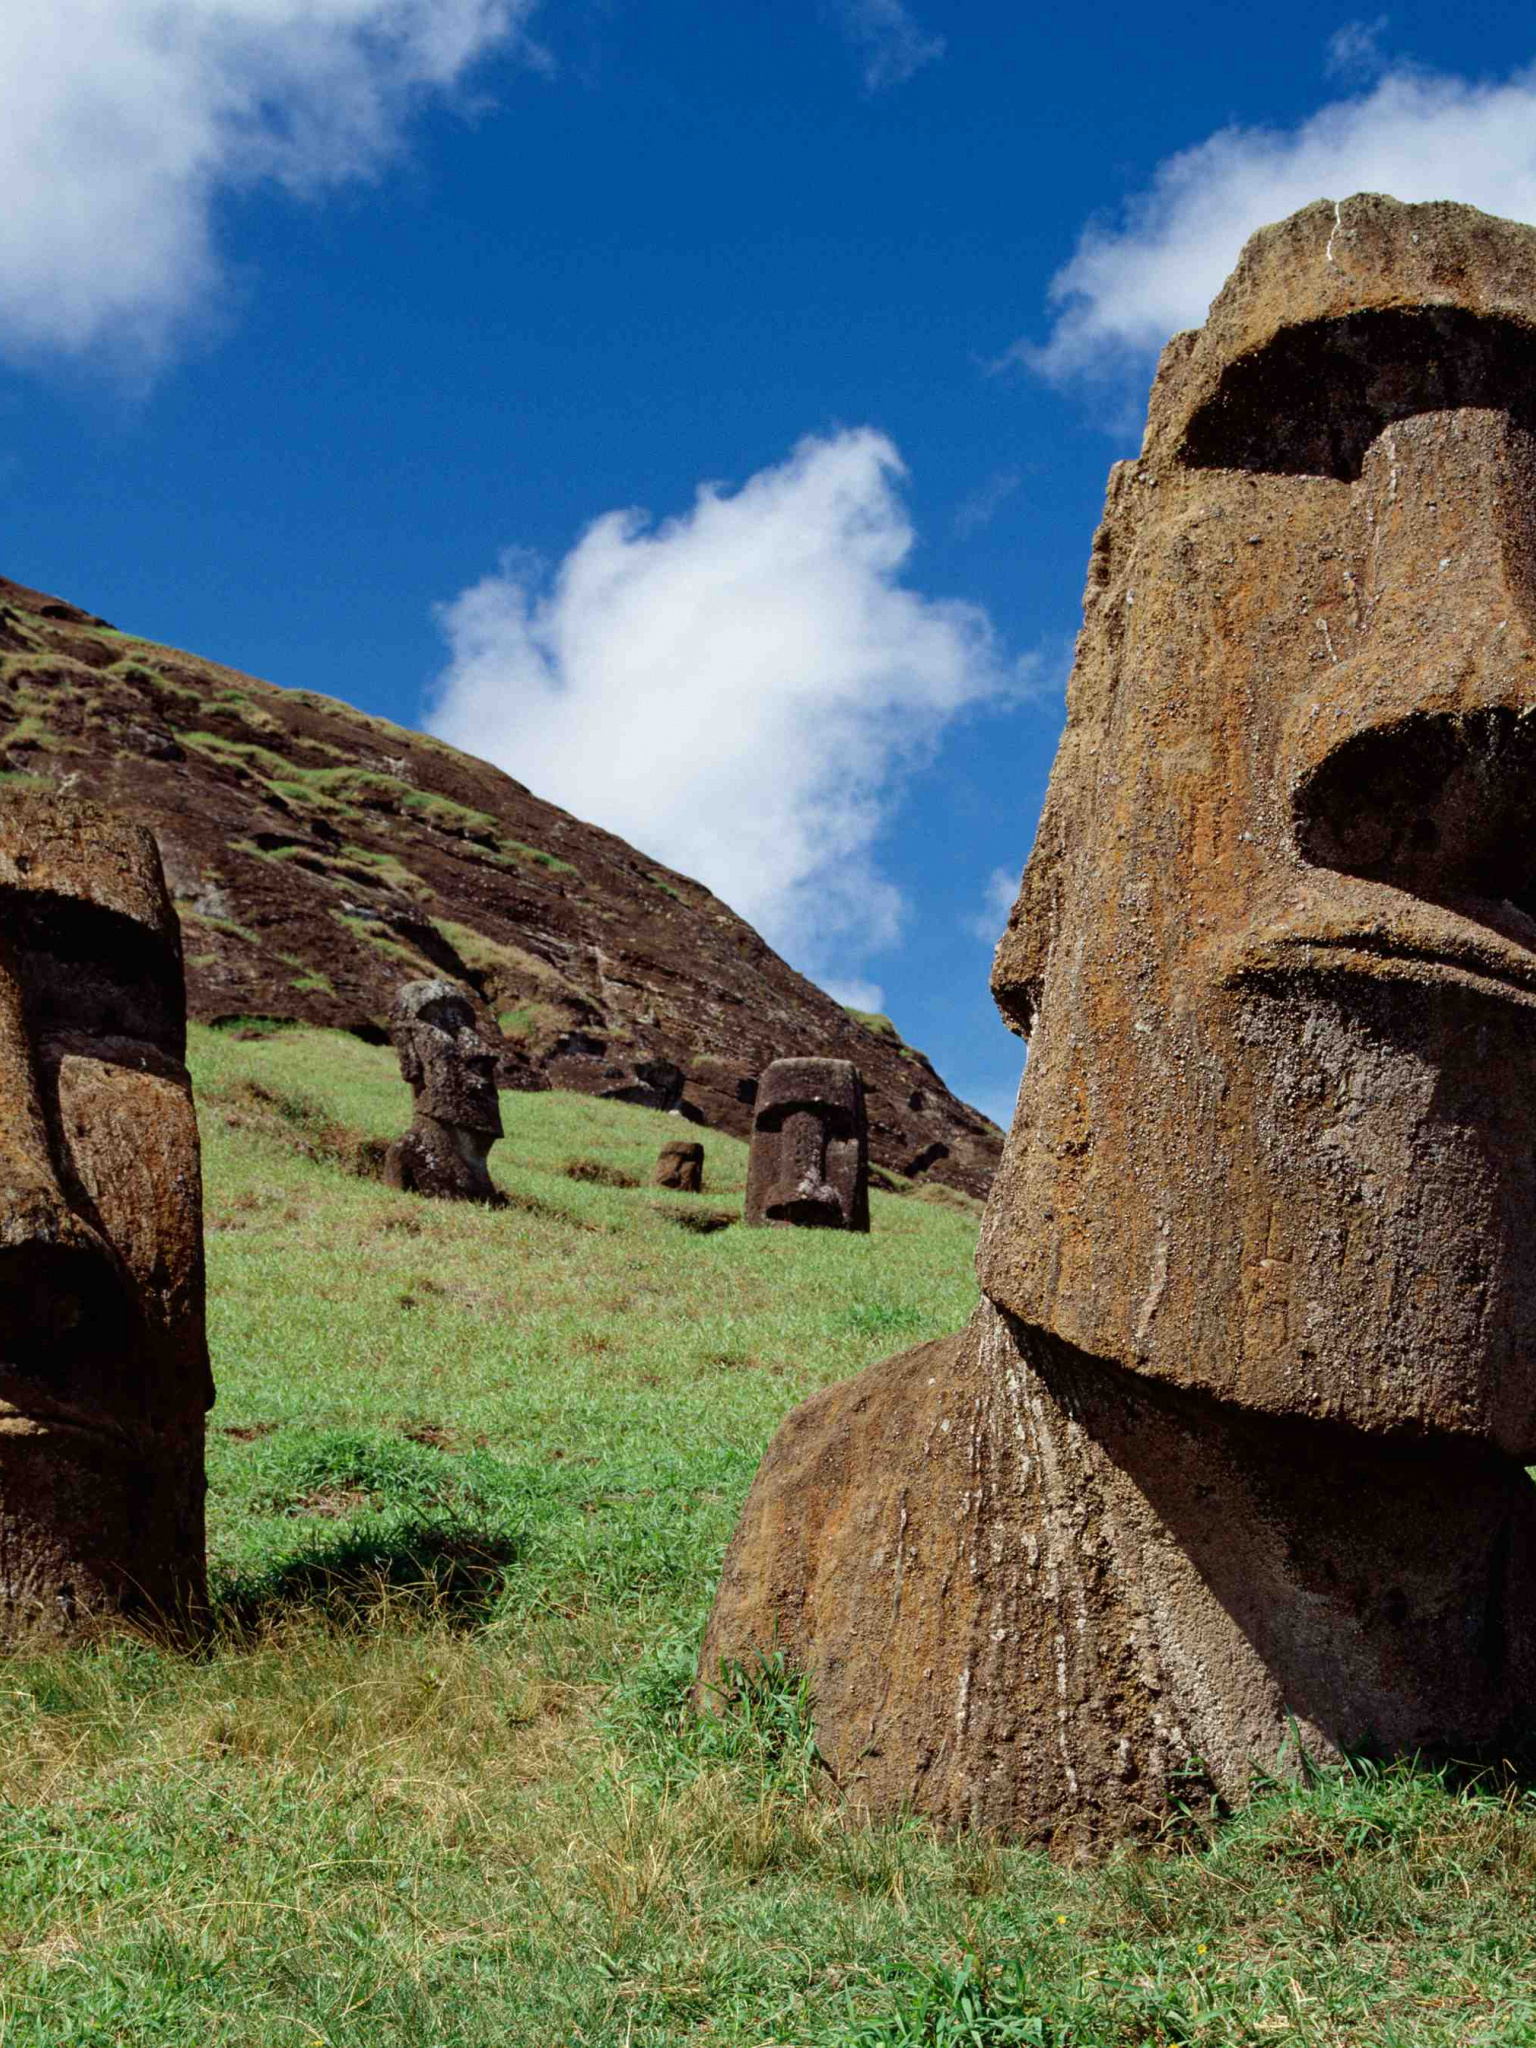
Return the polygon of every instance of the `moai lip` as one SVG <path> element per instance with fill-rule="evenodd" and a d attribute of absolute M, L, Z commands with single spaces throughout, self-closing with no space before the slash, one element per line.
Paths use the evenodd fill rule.
<path fill-rule="evenodd" d="M 790 1058 L 772 1062 L 760 1077 L 755 1102 L 744 1217 L 748 1225 L 782 1225 L 868 1231 L 868 1136 L 862 1079 L 852 1062 L 828 1058 Z"/>
<path fill-rule="evenodd" d="M 36 1634 L 79 1637 L 118 1615 L 180 1631 L 197 1625 L 206 1607 L 204 1434 L 213 1392 L 207 1352 L 199 1142 L 185 1055 L 185 998 L 179 930 L 152 835 L 86 803 L 10 794 L 0 804 L 0 1512 L 0 1640 L 11 1646 Z"/>
<path fill-rule="evenodd" d="M 412 1127 L 388 1149 L 384 1175 L 389 1186 L 431 1197 L 477 1201 L 496 1206 L 503 1200 L 490 1177 L 486 1155 L 503 1132 L 494 1057 L 478 1033 L 472 1003 L 454 983 L 434 978 L 407 983 L 397 994 L 391 1018 L 391 1035 L 398 1054 L 402 1077 L 412 1089 L 414 1112 Z"/>
<path fill-rule="evenodd" d="M 994 994 L 1031 1053 L 977 1259 L 984 1300 L 968 1330 L 822 1393 L 788 1419 L 765 1458 L 728 1557 L 700 1668 L 774 1644 L 812 1675 L 819 1745 L 852 1798 L 1018 1833 L 1077 1854 L 1164 1824 L 1195 1756 L 1207 1789 L 1236 1800 L 1254 1772 L 1361 1749 L 1471 1753 L 1516 1739 L 1536 1710 L 1536 1363 L 1536 437 L 1536 231 L 1453 205 L 1407 206 L 1374 195 L 1315 205 L 1253 237 L 1203 329 L 1163 352 L 1140 459 L 1115 467 L 1091 559 L 1066 724 L 1034 848 L 993 969 Z"/>

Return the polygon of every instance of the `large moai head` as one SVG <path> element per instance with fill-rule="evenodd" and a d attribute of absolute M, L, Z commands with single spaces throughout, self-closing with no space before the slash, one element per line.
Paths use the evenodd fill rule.
<path fill-rule="evenodd" d="M 867 1124 L 862 1078 L 852 1062 L 828 1058 L 786 1058 L 771 1063 L 760 1077 L 755 1103 L 744 1217 L 748 1225 L 785 1224 L 864 1231 L 869 1229 Z"/>
<path fill-rule="evenodd" d="M 1091 1355 L 1264 1412 L 1322 1417 L 1388 1434 L 1457 1436 L 1522 1458 L 1536 1454 L 1536 356 L 1536 231 L 1457 206 L 1364 197 L 1318 204 L 1254 236 L 1201 331 L 1176 337 L 1161 360 L 1140 460 L 1117 465 L 1093 551 L 1067 722 L 1033 853 L 993 970 L 999 1006 L 1031 1042 L 1027 1073 L 984 1230 L 980 1278 L 997 1305 Z"/>
<path fill-rule="evenodd" d="M 14 1640 L 35 1629 L 71 1633 L 115 1612 L 187 1623 L 205 1602 L 204 1414 L 213 1397 L 206 1347 L 199 1137 L 185 1061 L 185 998 L 180 938 L 153 835 L 83 803 L 8 795 L 0 803 L 0 1521 L 0 1640 Z"/>
<path fill-rule="evenodd" d="M 473 1007 L 464 992 L 450 981 L 433 978 L 408 983 L 397 994 L 391 1018 L 391 1037 L 398 1053 L 402 1077 L 412 1089 L 414 1108 L 413 1126 L 386 1155 L 385 1178 L 392 1186 L 430 1196 L 495 1203 L 500 1201 L 486 1163 L 490 1147 L 503 1133 L 494 1056 L 478 1033 Z"/>

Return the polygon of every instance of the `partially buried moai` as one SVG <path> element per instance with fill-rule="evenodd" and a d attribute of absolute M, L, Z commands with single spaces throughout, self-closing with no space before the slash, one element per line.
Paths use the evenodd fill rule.
<path fill-rule="evenodd" d="M 1092 556 L 1065 734 L 992 986 L 1031 1055 L 981 1237 L 982 1306 L 965 1333 L 888 1361 L 794 1412 L 765 1457 L 728 1558 L 701 1666 L 774 1645 L 812 1675 L 820 1746 L 853 1797 L 1030 1836 L 1070 1852 L 1158 1826 L 1194 1781 L 1235 1799 L 1254 1771 L 1361 1749 L 1476 1752 L 1528 1734 L 1536 1701 L 1536 1355 L 1536 232 L 1459 207 L 1366 197 L 1317 205 L 1253 237 L 1203 329 L 1164 351 L 1140 460 L 1116 466 Z"/>
<path fill-rule="evenodd" d="M 698 1141 L 672 1140 L 661 1147 L 653 1173 L 653 1185 L 689 1192 L 700 1192 L 703 1184 L 704 1147 Z"/>
<path fill-rule="evenodd" d="M 385 1178 L 389 1186 L 427 1196 L 500 1204 L 503 1199 L 491 1179 L 486 1161 L 490 1146 L 503 1134 L 494 1056 L 479 1035 L 472 1004 L 460 988 L 444 979 L 423 979 L 405 985 L 397 995 L 391 1019 L 391 1031 L 403 1078 L 413 1090 L 414 1115 L 411 1127 L 386 1154 Z"/>
<path fill-rule="evenodd" d="M 204 1499 L 205 1412 L 214 1398 L 207 1351 L 199 1141 L 185 1054 L 185 995 L 179 931 L 152 834 L 83 803 L 8 794 L 0 802 L 0 1439 L 0 1643 L 85 1634 L 116 1616 L 182 1631 L 196 1626 L 206 1606 Z"/>
<path fill-rule="evenodd" d="M 786 1058 L 771 1063 L 760 1076 L 755 1102 L 744 1213 L 748 1225 L 797 1225 L 869 1231 L 867 1123 L 862 1078 L 851 1061 L 829 1058 Z"/>

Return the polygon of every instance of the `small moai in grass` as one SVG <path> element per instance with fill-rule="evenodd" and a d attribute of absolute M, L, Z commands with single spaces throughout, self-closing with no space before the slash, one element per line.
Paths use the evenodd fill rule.
<path fill-rule="evenodd" d="M 670 1140 L 660 1149 L 653 1174 L 653 1185 L 688 1192 L 701 1192 L 703 1185 L 704 1147 L 698 1141 Z"/>
<path fill-rule="evenodd" d="M 753 1121 L 744 1216 L 748 1226 L 783 1225 L 869 1231 L 867 1122 L 862 1078 L 852 1062 L 834 1058 L 786 1058 L 771 1063 L 759 1078 Z"/>
<path fill-rule="evenodd" d="M 701 1683 L 770 1646 L 810 1680 L 818 1746 L 848 1801 L 1031 1838 L 1071 1857 L 1162 1828 L 1200 1792 L 1236 1802 L 1259 1774 L 1360 1753 L 1506 1756 L 1536 1714 L 1536 1003 L 1536 230 L 1463 207 L 1366 196 L 1317 203 L 1253 236 L 1201 332 L 1176 335 L 1162 354 L 1139 458 L 1115 466 L 1090 562 L 1065 732 L 991 986 L 1030 1055 L 979 1241 L 981 1304 L 968 1327 L 818 1393 L 786 1419 L 765 1456 L 731 1545 L 701 1658 Z"/>
<path fill-rule="evenodd" d="M 391 1018 L 391 1036 L 399 1057 L 402 1078 L 412 1087 L 415 1114 L 410 1129 L 388 1149 L 384 1177 L 390 1187 L 434 1198 L 467 1200 L 500 1206 L 503 1201 L 490 1176 L 486 1159 L 491 1146 L 503 1133 L 496 1077 L 496 1058 L 478 1034 L 472 1003 L 454 983 L 434 978 L 411 982 L 398 991 Z"/>
<path fill-rule="evenodd" d="M 207 1347 L 199 1137 L 185 1055 L 185 992 L 180 933 L 152 833 L 85 802 L 9 793 L 0 802 L 0 1645 L 85 1637 L 116 1618 L 186 1634 L 206 1616 L 205 1413 L 214 1398 Z"/>

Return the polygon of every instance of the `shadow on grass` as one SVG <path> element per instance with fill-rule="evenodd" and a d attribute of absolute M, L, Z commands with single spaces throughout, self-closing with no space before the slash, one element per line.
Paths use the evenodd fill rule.
<path fill-rule="evenodd" d="M 213 1634 L 224 1639 L 247 1639 L 304 1615 L 342 1626 L 377 1621 L 382 1612 L 431 1614 L 456 1628 L 471 1629 L 490 1619 L 505 1587 L 509 1571 L 527 1552 L 522 1530 L 483 1528 L 460 1522 L 419 1522 L 392 1519 L 387 1527 L 345 1527 L 316 1538 L 266 1565 L 231 1573 L 213 1590 Z"/>

